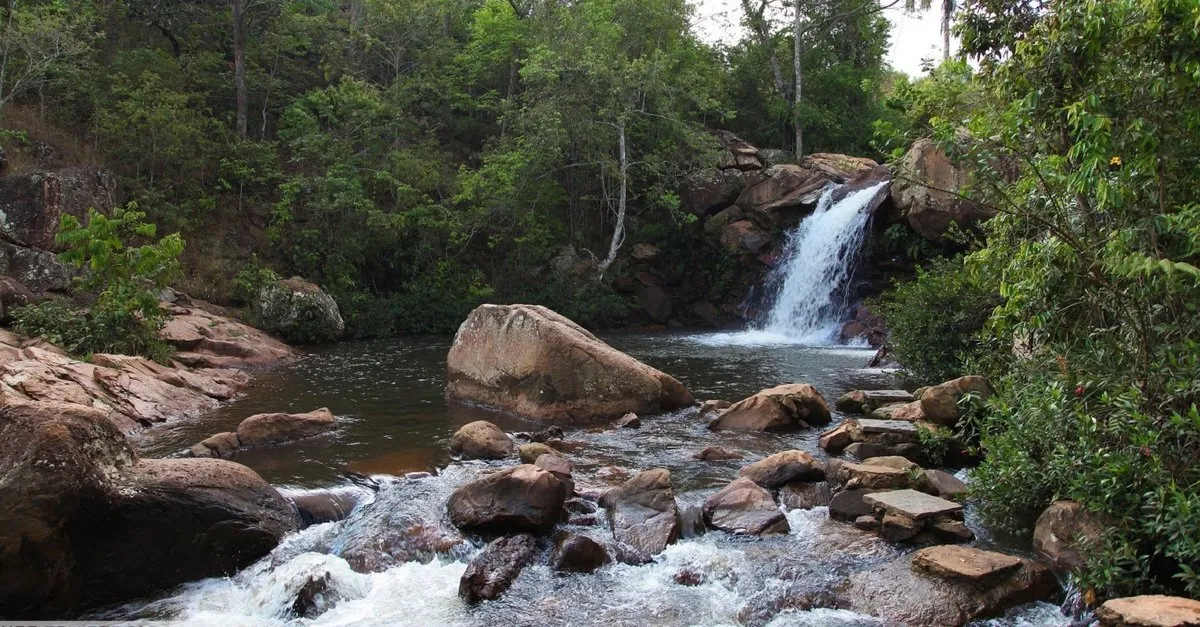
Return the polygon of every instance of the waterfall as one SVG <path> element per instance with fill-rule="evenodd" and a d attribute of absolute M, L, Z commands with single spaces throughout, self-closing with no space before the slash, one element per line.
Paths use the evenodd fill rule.
<path fill-rule="evenodd" d="M 772 272 L 768 285 L 779 285 L 772 308 L 759 331 L 787 341 L 813 345 L 836 343 L 840 324 L 848 312 L 846 292 L 870 216 L 866 208 L 884 183 L 850 193 L 836 202 L 832 199 L 837 186 L 829 186 L 821 196 L 815 211 L 790 232 L 783 253 L 783 261 Z"/>

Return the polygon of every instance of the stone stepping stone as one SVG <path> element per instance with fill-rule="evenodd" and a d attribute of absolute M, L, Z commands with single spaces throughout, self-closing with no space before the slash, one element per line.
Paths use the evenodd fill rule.
<path fill-rule="evenodd" d="M 862 390 L 865 401 L 871 405 L 880 406 L 896 403 L 908 403 L 917 399 L 910 392 L 903 390 Z"/>
<path fill-rule="evenodd" d="M 912 422 L 900 420 L 882 420 L 876 419 L 864 418 L 856 421 L 863 433 L 884 433 L 908 435 L 917 435 L 917 426 Z"/>
<path fill-rule="evenodd" d="M 888 512 L 903 515 L 915 520 L 920 520 L 957 514 L 964 508 L 961 504 L 910 489 L 903 489 L 872 494 L 862 497 L 865 503 L 883 509 Z"/>
<path fill-rule="evenodd" d="M 915 554 L 912 561 L 912 569 L 917 572 L 923 572 L 943 579 L 954 580 L 964 580 L 985 585 L 1005 579 L 1021 568 L 1023 562 L 1018 558 L 1000 553 L 953 545 L 943 545 L 922 549 Z"/>

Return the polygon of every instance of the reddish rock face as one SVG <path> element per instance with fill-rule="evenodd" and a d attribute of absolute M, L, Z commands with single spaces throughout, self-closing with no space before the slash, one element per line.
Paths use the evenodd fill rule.
<path fill-rule="evenodd" d="M 806 384 L 788 384 L 766 389 L 733 405 L 710 424 L 710 428 L 752 431 L 795 431 L 830 422 L 830 412 L 823 397 L 813 386 Z"/>
<path fill-rule="evenodd" d="M 332 429 L 336 426 L 336 417 L 326 408 L 321 408 L 311 412 L 296 414 L 279 413 L 259 414 L 248 417 L 239 424 L 237 430 L 237 437 L 243 447 L 251 447 L 282 443 L 313 436 Z"/>
<path fill-rule="evenodd" d="M 938 241 L 954 223 L 961 227 L 970 227 L 992 217 L 993 213 L 984 207 L 960 197 L 955 193 L 968 183 L 969 173 L 955 165 L 930 139 L 921 139 L 914 143 L 902 160 L 899 171 L 916 182 L 897 180 L 892 187 L 892 200 L 914 230 L 928 240 Z"/>
<path fill-rule="evenodd" d="M 786 518 L 775 502 L 770 493 L 749 479 L 741 478 L 732 482 L 720 491 L 706 499 L 702 509 L 705 522 L 712 527 L 733 533 L 759 535 L 787 533 L 790 529 Z"/>
<path fill-rule="evenodd" d="M 1200 601 L 1184 598 L 1159 595 L 1145 595 L 1108 600 L 1095 612 L 1102 627 L 1189 627 L 1200 624 Z"/>
<path fill-rule="evenodd" d="M 266 366 L 278 364 L 295 357 L 297 353 L 289 347 L 266 333 L 249 326 L 195 307 L 172 306 L 170 310 L 171 316 L 160 332 L 160 336 L 178 350 L 175 359 L 188 366 L 210 368 L 239 368 L 251 366 Z"/>
<path fill-rule="evenodd" d="M 682 523 L 674 496 L 670 472 L 664 469 L 653 469 L 638 474 L 619 487 L 605 493 L 600 504 L 605 507 L 615 540 L 629 547 L 642 556 L 653 556 L 678 539 L 682 531 Z"/>
<path fill-rule="evenodd" d="M 544 307 L 527 305 L 484 305 L 474 310 L 458 331 L 448 356 L 446 393 L 449 398 L 505 410 L 541 420 L 557 422 L 594 421 L 619 417 L 629 412 L 646 415 L 687 407 L 695 403 L 690 393 L 673 378 L 614 349 L 568 319 Z"/>
<path fill-rule="evenodd" d="M 739 475 L 765 488 L 775 489 L 793 481 L 819 481 L 824 479 L 826 473 L 825 464 L 817 460 L 807 452 L 795 450 L 775 454 L 747 466 L 740 471 Z"/>
<path fill-rule="evenodd" d="M 5 239 L 18 245 L 51 251 L 61 250 L 54 241 L 62 215 L 72 215 L 82 220 L 90 207 L 106 213 L 112 209 L 117 186 L 116 178 L 108 171 L 96 168 L 65 168 L 58 170 L 16 174 L 0 177 L 0 229 Z"/>

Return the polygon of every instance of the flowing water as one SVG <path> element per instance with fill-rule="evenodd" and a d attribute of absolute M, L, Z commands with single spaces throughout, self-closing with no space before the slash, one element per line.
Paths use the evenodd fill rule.
<path fill-rule="evenodd" d="M 345 521 L 313 526 L 291 537 L 265 559 L 233 577 L 191 583 L 160 598 L 109 610 L 97 616 L 112 619 L 168 619 L 194 625 L 693 625 L 862 626 L 881 624 L 873 618 L 838 609 L 810 609 L 800 600 L 819 599 L 848 574 L 900 555 L 900 550 L 868 534 L 829 519 L 825 508 L 789 511 L 790 534 L 766 538 L 740 538 L 717 532 L 686 536 L 646 566 L 611 564 L 592 574 L 562 576 L 540 563 L 526 569 L 502 599 L 471 608 L 457 598 L 458 581 L 479 544 L 464 541 L 447 553 L 397 559 L 376 567 L 382 572 L 360 573 L 351 568 L 355 553 L 393 541 L 425 525 L 445 526 L 443 506 L 451 490 L 481 473 L 512 462 L 451 462 L 444 449 L 448 438 L 461 424 L 485 417 L 511 432 L 538 429 L 543 425 L 446 402 L 441 393 L 449 337 L 432 337 L 337 345 L 313 352 L 291 366 L 260 374 L 244 397 L 209 417 L 157 428 L 137 440 L 144 455 L 175 455 L 212 433 L 230 429 L 246 415 L 266 411 L 305 411 L 326 405 L 343 419 L 334 433 L 282 446 L 244 453 L 238 458 L 288 493 L 319 488 L 362 491 L 345 480 L 346 470 L 373 475 L 379 489 Z M 694 409 L 644 419 L 641 430 L 576 429 L 566 433 L 577 482 L 584 488 L 618 483 L 626 473 L 659 466 L 671 470 L 681 510 L 692 511 L 748 462 L 779 450 L 800 448 L 821 456 L 814 431 L 791 434 L 744 434 L 708 431 Z M 888 373 L 862 368 L 872 352 L 850 347 L 754 346 L 722 344 L 722 335 L 613 334 L 604 338 L 615 346 L 677 377 L 700 398 L 739 399 L 764 387 L 791 381 L 813 382 L 829 400 L 854 387 L 888 387 Z M 288 611 L 298 590 L 312 577 L 327 574 L 338 603 L 316 619 L 292 619 Z M 1035 603 L 989 625 L 1070 625 L 1054 605 Z M 699 463 L 691 455 L 710 444 L 741 452 L 745 460 Z M 600 525 L 568 528 L 600 539 L 608 532 L 601 517 Z M 682 571 L 697 573 L 702 582 L 695 586 L 680 585 L 674 578 Z M 404 472 L 433 469 L 434 476 L 403 479 Z M 985 545 L 992 540 L 968 517 Z"/>

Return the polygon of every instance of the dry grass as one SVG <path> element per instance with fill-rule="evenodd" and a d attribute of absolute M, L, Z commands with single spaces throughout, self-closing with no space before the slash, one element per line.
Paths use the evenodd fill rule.
<path fill-rule="evenodd" d="M 101 166 L 101 160 L 82 135 L 64 129 L 41 117 L 36 106 L 24 105 L 10 105 L 5 107 L 0 118 L 0 129 L 24 132 L 29 142 L 21 142 L 11 139 L 3 141 L 3 146 L 9 161 L 8 172 L 18 173 L 41 169 L 65 166 L 80 167 Z M 40 163 L 33 153 L 31 146 L 32 142 L 43 142 L 52 146 L 57 152 L 57 157 L 52 163 Z"/>

